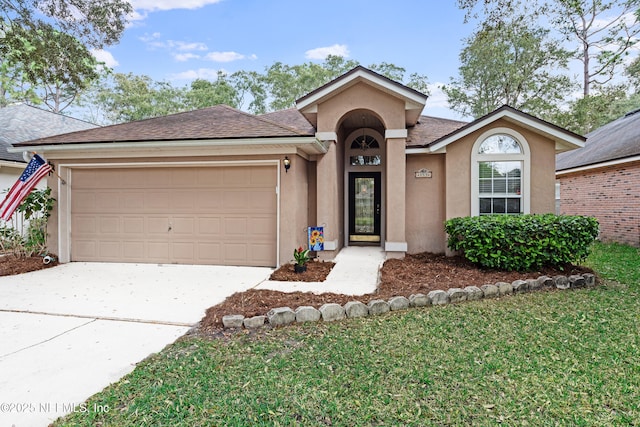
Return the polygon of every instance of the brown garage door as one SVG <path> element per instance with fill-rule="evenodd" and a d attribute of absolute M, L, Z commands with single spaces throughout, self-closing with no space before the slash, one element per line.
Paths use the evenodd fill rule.
<path fill-rule="evenodd" d="M 271 266 L 276 266 L 276 167 L 257 166 L 73 169 L 72 174 L 71 213 L 71 261 L 88 261 Z"/>

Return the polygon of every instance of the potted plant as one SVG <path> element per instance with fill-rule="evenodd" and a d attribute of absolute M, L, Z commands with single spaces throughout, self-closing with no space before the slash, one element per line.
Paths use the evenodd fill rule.
<path fill-rule="evenodd" d="M 298 249 L 294 249 L 294 260 L 295 258 L 294 271 L 297 273 L 301 273 L 306 271 L 307 267 L 306 263 L 310 260 L 309 254 L 310 250 L 299 247 Z"/>

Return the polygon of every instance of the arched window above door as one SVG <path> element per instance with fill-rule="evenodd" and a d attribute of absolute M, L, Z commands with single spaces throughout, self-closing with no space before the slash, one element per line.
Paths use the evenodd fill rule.
<path fill-rule="evenodd" d="M 350 145 L 350 149 L 349 162 L 351 166 L 377 166 L 381 165 L 380 145 L 378 141 L 374 136 L 364 133 L 358 136 L 353 139 Z"/>

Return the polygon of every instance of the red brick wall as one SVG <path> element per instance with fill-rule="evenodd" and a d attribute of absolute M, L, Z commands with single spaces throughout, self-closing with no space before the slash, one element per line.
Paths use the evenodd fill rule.
<path fill-rule="evenodd" d="M 560 183 L 560 210 L 561 214 L 594 216 L 600 221 L 600 239 L 605 242 L 618 242 L 640 247 L 640 161 L 630 163 L 557 176 Z"/>

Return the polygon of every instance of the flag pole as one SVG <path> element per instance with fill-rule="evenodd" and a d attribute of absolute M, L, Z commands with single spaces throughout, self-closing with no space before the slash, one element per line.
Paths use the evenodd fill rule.
<path fill-rule="evenodd" d="M 51 166 L 50 173 L 53 173 L 60 181 L 62 185 L 66 185 L 66 181 L 60 176 L 54 168 L 54 165 L 50 162 L 47 161 L 47 163 Z M 32 155 L 34 155 L 38 153 L 32 150 Z"/>
<path fill-rule="evenodd" d="M 52 167 L 50 172 L 54 174 L 60 181 L 62 185 L 66 185 L 66 181 L 61 177 L 53 167 L 54 166 L 50 163 L 49 163 Z"/>

